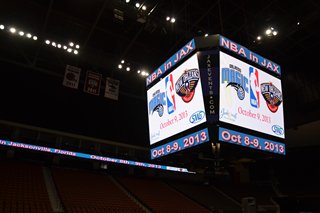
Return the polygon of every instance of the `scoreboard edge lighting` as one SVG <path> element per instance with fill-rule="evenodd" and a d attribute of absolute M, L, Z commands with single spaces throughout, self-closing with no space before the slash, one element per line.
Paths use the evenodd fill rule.
<path fill-rule="evenodd" d="M 272 79 L 278 79 L 281 75 L 281 67 L 275 63 L 220 35 L 212 35 L 207 37 L 196 37 L 191 40 L 148 76 L 146 80 L 148 109 L 149 136 L 151 151 L 151 160 L 160 157 L 205 143 L 214 140 L 212 139 L 228 142 L 226 137 L 217 136 L 218 128 L 228 128 L 231 132 L 236 128 L 239 137 L 242 137 L 247 139 L 258 135 L 260 139 L 267 138 L 276 143 L 272 144 L 286 148 L 283 143 L 277 144 L 278 139 L 271 135 L 264 135 L 263 131 L 252 130 L 246 126 L 240 126 L 235 123 L 229 123 L 220 119 L 221 115 L 219 95 L 221 95 L 221 63 L 220 55 L 224 54 L 247 65 L 266 76 L 267 80 Z M 277 95 L 278 101 L 282 102 L 281 85 L 280 89 L 274 88 L 272 84 L 264 84 L 264 94 L 271 95 L 273 93 Z M 236 77 L 234 74 L 230 74 L 231 78 L 227 78 L 232 88 L 236 91 L 237 87 L 242 85 L 234 79 L 241 77 L 238 73 Z M 277 125 L 274 128 L 279 132 L 283 131 L 283 138 L 279 140 L 284 139 L 284 128 Z M 162 131 L 166 134 L 161 134 L 160 129 L 168 128 L 170 125 L 174 127 L 169 131 Z M 260 148 L 260 150 L 269 151 L 280 154 L 285 154 L 285 151 L 280 153 L 270 150 Z M 247 146 L 258 149 L 262 146 Z M 283 120 L 283 106 L 280 106 L 282 111 L 281 116 Z M 248 90 L 248 82 L 246 82 L 246 93 Z M 158 132 L 154 133 L 154 129 L 158 128 Z M 253 145 L 258 145 L 255 140 Z M 176 108 L 179 113 L 175 114 Z M 235 66 L 230 68 L 239 68 Z M 195 121 L 195 124 L 189 124 Z"/>

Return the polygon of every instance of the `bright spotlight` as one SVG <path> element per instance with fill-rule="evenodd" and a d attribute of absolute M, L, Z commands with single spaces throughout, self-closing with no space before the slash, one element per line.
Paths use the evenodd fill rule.
<path fill-rule="evenodd" d="M 69 44 L 72 48 L 74 45 L 74 43 L 73 42 L 69 42 Z"/>
<path fill-rule="evenodd" d="M 140 7 L 140 3 L 136 3 L 135 5 L 138 9 Z"/>
<path fill-rule="evenodd" d="M 278 33 L 277 31 L 273 31 L 272 33 L 275 37 Z"/>
<path fill-rule="evenodd" d="M 138 75 L 141 71 L 142 70 L 137 70 Z"/>
<path fill-rule="evenodd" d="M 78 54 L 78 50 L 74 50 L 74 54 L 77 55 Z"/>
<path fill-rule="evenodd" d="M 124 64 L 126 62 L 123 60 L 121 60 L 121 64 Z"/>
<path fill-rule="evenodd" d="M 144 70 L 143 72 L 142 70 L 141 75 L 144 76 L 146 72 Z"/>
<path fill-rule="evenodd" d="M 14 34 L 15 32 L 16 34 L 16 29 L 12 27 L 9 29 L 10 32 Z"/>
<path fill-rule="evenodd" d="M 142 7 L 142 10 L 146 10 L 147 8 L 144 4 Z"/>
<path fill-rule="evenodd" d="M 48 46 L 50 44 L 50 40 L 46 40 L 45 42 Z"/>
<path fill-rule="evenodd" d="M 267 29 L 265 32 L 266 35 L 270 36 L 272 32 L 272 30 L 271 29 Z"/>
<path fill-rule="evenodd" d="M 73 49 L 69 48 L 67 50 L 69 53 L 73 51 L 71 50 Z"/>
<path fill-rule="evenodd" d="M 258 35 L 257 40 L 261 40 L 262 38 L 263 37 L 259 36 Z"/>
<path fill-rule="evenodd" d="M 61 48 L 62 45 L 61 44 L 57 44 L 57 47 L 60 48 Z"/>
<path fill-rule="evenodd" d="M 33 36 L 33 40 L 37 40 L 38 39 L 37 36 Z"/>
<path fill-rule="evenodd" d="M 4 30 L 5 26 L 1 24 L 0 27 L 1 30 Z"/>
<path fill-rule="evenodd" d="M 75 46 L 77 50 L 78 48 L 79 50 L 80 46 L 78 44 Z"/>
<path fill-rule="evenodd" d="M 168 16 L 166 17 L 166 21 L 170 21 L 171 18 Z"/>
<path fill-rule="evenodd" d="M 23 36 L 24 34 L 23 30 L 22 32 L 21 30 L 19 33 L 20 36 Z"/>
<path fill-rule="evenodd" d="M 118 67 L 120 69 L 122 69 L 122 64 L 119 64 Z"/>
<path fill-rule="evenodd" d="M 207 33 L 203 36 L 208 37 L 209 34 Z"/>
<path fill-rule="evenodd" d="M 176 19 L 175 18 L 171 18 L 170 22 L 173 23 L 175 23 Z"/>
<path fill-rule="evenodd" d="M 131 1 L 129 0 L 124 1 L 127 3 L 128 3 Z"/>
<path fill-rule="evenodd" d="M 52 42 L 52 46 L 55 47 L 56 47 L 56 43 L 54 42 Z"/>
<path fill-rule="evenodd" d="M 130 67 L 126 67 L 126 71 L 130 71 Z"/>
<path fill-rule="evenodd" d="M 63 49 L 66 50 L 67 48 L 66 44 L 65 46 L 64 44 Z"/>
<path fill-rule="evenodd" d="M 26 36 L 27 38 L 31 38 L 33 36 L 29 33 L 27 33 Z"/>

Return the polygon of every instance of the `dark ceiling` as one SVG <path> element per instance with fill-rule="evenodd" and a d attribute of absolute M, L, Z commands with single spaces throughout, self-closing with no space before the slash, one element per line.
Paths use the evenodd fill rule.
<path fill-rule="evenodd" d="M 8 120 L 70 132 L 145 146 L 149 146 L 148 140 L 145 80 L 134 71 L 141 68 L 151 72 L 194 36 L 202 36 L 206 33 L 213 34 L 221 34 L 228 38 L 281 65 L 283 74 L 283 88 L 285 104 L 285 118 L 287 128 L 292 128 L 320 119 L 320 85 L 317 68 L 320 45 L 320 3 L 314 0 L 296 1 L 270 0 L 266 1 L 232 0 L 194 1 L 190 0 L 162 1 L 164 0 L 139 2 L 148 6 L 146 11 L 135 9 L 136 0 L 126 4 L 124 0 L 69 0 L 65 1 L 51 0 L 11 0 L 2 2 L 0 8 L 0 23 L 6 26 L 14 26 L 37 35 L 39 40 L 33 41 L 14 36 L 4 30 L 0 31 L 0 41 L 1 85 L 1 93 L 4 101 L 0 119 Z M 120 80 L 120 94 L 119 101 L 109 100 L 103 97 L 103 91 L 98 97 L 82 93 L 84 75 L 87 69 L 101 73 L 104 79 L 110 76 Z M 66 64 L 77 66 L 83 70 L 79 90 L 74 90 L 61 86 Z M 50 47 L 43 42 L 47 39 L 67 44 L 70 40 L 81 45 L 78 55 L 74 55 L 57 48 Z M 278 35 L 272 38 L 263 37 L 261 41 L 257 41 L 256 37 L 264 34 L 266 27 L 273 27 L 278 30 Z M 116 68 L 122 58 L 132 66 L 132 72 L 120 71 Z M 176 17 L 176 21 L 173 25 L 165 20 L 167 15 Z M 123 20 L 115 18 L 115 11 L 122 13 Z"/>

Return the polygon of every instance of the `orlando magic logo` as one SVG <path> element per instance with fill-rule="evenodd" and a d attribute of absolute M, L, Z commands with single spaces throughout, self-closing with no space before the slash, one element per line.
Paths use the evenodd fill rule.
<path fill-rule="evenodd" d="M 164 107 L 166 104 L 165 95 L 166 97 L 165 92 L 160 92 L 160 90 L 157 90 L 153 95 L 153 97 L 149 103 L 149 113 L 159 112 L 158 113 L 158 114 L 161 118 L 163 115 L 164 111 Z"/>
<path fill-rule="evenodd" d="M 167 99 L 167 106 L 168 114 L 169 114 L 173 113 L 176 109 L 175 97 L 173 81 L 173 77 L 171 73 L 170 75 L 165 78 L 166 95 Z"/>
<path fill-rule="evenodd" d="M 230 68 L 222 68 L 222 82 L 220 83 L 227 83 L 226 87 L 231 86 L 236 90 L 238 98 L 242 101 L 245 97 L 245 93 L 248 93 L 248 78 L 247 78 L 241 73 L 241 69 L 236 66 L 230 64 L 229 67 Z"/>
<path fill-rule="evenodd" d="M 277 88 L 270 82 L 266 83 L 262 83 L 261 86 L 261 93 L 266 101 L 267 106 L 270 111 L 274 113 L 278 110 L 279 105 L 282 103 L 282 95 L 281 91 Z"/>
<path fill-rule="evenodd" d="M 200 78 L 200 73 L 198 69 L 194 68 L 194 69 L 185 70 L 184 72 L 179 78 L 175 84 L 175 89 L 177 94 L 181 97 L 183 101 L 187 103 L 191 101 L 193 98 L 195 93 L 195 89 Z"/>
<path fill-rule="evenodd" d="M 259 108 L 260 106 L 260 96 L 259 79 L 259 75 L 258 70 L 253 67 L 249 67 L 249 71 L 250 89 L 250 102 L 251 106 L 256 107 L 254 108 Z"/>

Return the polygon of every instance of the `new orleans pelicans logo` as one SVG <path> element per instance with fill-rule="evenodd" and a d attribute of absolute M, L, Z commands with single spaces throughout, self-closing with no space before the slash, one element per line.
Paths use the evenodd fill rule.
<path fill-rule="evenodd" d="M 183 101 L 187 103 L 191 101 L 193 98 L 195 93 L 195 89 L 200 78 L 200 74 L 199 70 L 195 68 L 196 69 L 192 69 L 186 70 L 184 72 L 177 81 L 175 85 L 175 89 L 177 94 L 181 97 Z"/>
<path fill-rule="evenodd" d="M 282 102 L 282 95 L 281 91 L 277 88 L 270 82 L 266 83 L 262 83 L 260 87 L 261 87 L 261 93 L 265 100 L 269 110 L 274 113 L 277 111 L 279 106 Z"/>

